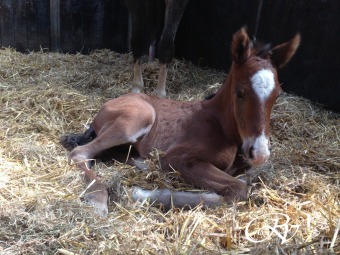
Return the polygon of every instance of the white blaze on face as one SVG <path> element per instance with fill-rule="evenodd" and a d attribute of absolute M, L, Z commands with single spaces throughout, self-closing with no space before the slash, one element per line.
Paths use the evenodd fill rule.
<path fill-rule="evenodd" d="M 271 70 L 267 69 L 262 69 L 254 74 L 251 78 L 252 87 L 255 93 L 259 100 L 259 102 L 264 108 L 264 103 L 274 90 L 275 86 L 274 74 Z M 253 146 L 252 154 L 253 158 L 249 161 L 254 165 L 258 165 L 264 163 L 268 159 L 270 155 L 269 146 L 269 138 L 265 134 L 265 130 L 262 130 L 262 134 L 257 137 L 248 138 L 244 140 L 243 145 L 243 149 L 247 155 L 249 153 L 249 149 Z"/>
<path fill-rule="evenodd" d="M 266 69 L 262 69 L 254 74 L 251 78 L 251 81 L 252 87 L 259 99 L 261 103 L 265 102 L 265 101 L 273 91 L 275 86 L 274 73 L 270 70 Z"/>

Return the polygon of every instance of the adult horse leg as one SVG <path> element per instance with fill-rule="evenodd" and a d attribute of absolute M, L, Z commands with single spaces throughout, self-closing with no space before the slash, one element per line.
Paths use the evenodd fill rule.
<path fill-rule="evenodd" d="M 89 162 L 98 154 L 110 148 L 124 144 L 134 143 L 138 138 L 142 136 L 150 129 L 153 120 L 150 122 L 150 114 L 153 115 L 153 112 L 148 112 L 147 109 L 139 109 L 141 111 L 134 113 L 138 115 L 138 118 L 130 113 L 118 117 L 114 120 L 104 124 L 98 133 L 96 138 L 87 144 L 74 148 L 69 155 L 69 159 L 77 164 L 77 166 L 85 173 L 85 181 L 90 184 L 91 184 L 87 190 L 85 197 L 87 201 L 94 205 L 98 214 L 105 217 L 108 213 L 108 205 L 107 207 L 108 193 L 106 187 L 92 170 L 91 170 Z M 125 125 L 127 120 L 129 121 L 128 126 Z M 130 121 L 135 120 L 137 121 Z"/>
<path fill-rule="evenodd" d="M 143 91 L 144 84 L 142 76 L 141 58 L 142 57 L 137 57 L 139 58 L 134 58 L 133 76 L 132 86 L 132 90 L 130 90 L 134 93 L 141 93 L 142 89 Z"/>
<path fill-rule="evenodd" d="M 146 20 L 145 22 L 146 17 L 142 16 L 141 17 L 142 9 L 145 8 L 143 1 L 129 0 L 125 0 L 127 6 L 129 11 L 131 26 L 130 44 L 133 55 L 134 61 L 133 71 L 132 92 L 139 93 L 141 92 L 144 86 L 142 75 L 141 58 L 150 43 L 145 40 L 145 34 Z"/>
<path fill-rule="evenodd" d="M 166 89 L 165 91 L 167 74 L 168 70 L 167 66 L 171 61 L 174 55 L 174 41 L 177 30 L 182 16 L 184 12 L 186 6 L 189 0 L 166 0 L 166 10 L 165 17 L 164 26 L 158 46 L 158 53 L 160 65 L 160 69 L 158 83 L 157 87 L 153 94 L 157 96 L 164 97 L 166 96 Z"/>

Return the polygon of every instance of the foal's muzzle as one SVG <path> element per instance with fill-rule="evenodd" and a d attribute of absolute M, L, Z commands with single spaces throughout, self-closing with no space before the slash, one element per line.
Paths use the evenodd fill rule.
<path fill-rule="evenodd" d="M 268 159 L 270 155 L 269 144 L 269 139 L 263 134 L 257 137 L 253 137 L 244 139 L 242 147 L 244 153 L 246 157 L 246 158 L 251 165 L 256 166 L 260 165 L 266 162 Z"/>

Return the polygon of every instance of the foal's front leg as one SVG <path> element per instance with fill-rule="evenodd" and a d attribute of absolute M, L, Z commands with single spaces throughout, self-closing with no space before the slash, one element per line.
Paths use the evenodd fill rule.
<path fill-rule="evenodd" d="M 176 166 L 176 164 L 171 164 L 173 168 L 180 172 L 182 178 L 187 182 L 199 187 L 210 190 L 223 197 L 225 202 L 243 201 L 247 199 L 247 195 L 248 191 L 247 185 L 219 169 L 209 162 L 198 160 L 193 160 L 191 161 L 183 162 Z"/>
<path fill-rule="evenodd" d="M 250 186 L 252 182 L 252 179 L 257 175 L 257 171 L 255 168 L 250 165 L 243 152 L 241 146 L 239 146 L 233 163 L 231 167 L 225 171 L 228 174 L 232 176 L 237 176 L 238 179 Z"/>

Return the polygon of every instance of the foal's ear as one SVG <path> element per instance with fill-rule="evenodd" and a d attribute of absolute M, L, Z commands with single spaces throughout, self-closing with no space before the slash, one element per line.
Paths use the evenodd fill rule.
<path fill-rule="evenodd" d="M 296 34 L 294 38 L 287 42 L 279 45 L 273 48 L 271 57 L 272 63 L 276 68 L 280 68 L 287 64 L 293 56 L 299 46 L 301 38 L 300 33 Z"/>
<path fill-rule="evenodd" d="M 242 63 L 249 57 L 251 53 L 251 49 L 250 47 L 251 45 L 250 40 L 245 27 L 243 27 L 233 35 L 231 50 L 232 56 L 234 61 L 238 63 Z"/>

